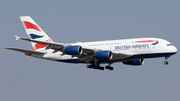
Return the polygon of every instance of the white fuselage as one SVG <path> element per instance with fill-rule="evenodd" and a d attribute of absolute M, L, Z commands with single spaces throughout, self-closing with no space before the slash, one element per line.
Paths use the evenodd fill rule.
<path fill-rule="evenodd" d="M 163 57 L 167 57 L 176 53 L 177 51 L 176 47 L 174 46 L 169 42 L 163 39 L 155 38 L 136 38 L 134 39 L 113 40 L 101 41 L 89 42 L 85 42 L 69 43 L 72 45 L 78 45 L 84 47 L 89 47 L 95 50 L 98 49 L 105 50 L 109 50 L 114 52 L 118 54 L 119 53 L 129 54 L 128 58 L 127 56 L 123 57 L 122 54 L 119 58 L 118 56 L 114 57 L 110 60 L 103 61 L 99 61 L 99 63 L 106 63 L 121 62 L 136 59 L 146 58 Z M 77 57 L 70 55 L 62 54 L 64 53 L 59 51 L 57 52 L 52 52 L 54 51 L 53 49 L 49 49 L 45 50 L 46 49 L 35 50 L 37 51 L 43 51 L 48 52 L 44 55 L 40 55 L 42 56 L 32 54 L 32 56 L 45 59 L 57 61 L 75 63 L 87 63 L 83 61 L 82 61 Z"/>

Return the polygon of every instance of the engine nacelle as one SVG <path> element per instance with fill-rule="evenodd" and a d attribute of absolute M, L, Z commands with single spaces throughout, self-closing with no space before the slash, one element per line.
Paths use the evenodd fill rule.
<path fill-rule="evenodd" d="M 66 47 L 64 51 L 66 54 L 71 55 L 78 55 L 82 54 L 83 50 L 81 46 L 68 46 L 70 47 Z"/>
<path fill-rule="evenodd" d="M 123 64 L 130 65 L 142 65 L 144 63 L 144 59 L 136 59 L 134 60 L 123 62 Z"/>
<path fill-rule="evenodd" d="M 99 60 L 108 60 L 112 59 L 113 56 L 111 51 L 100 51 L 95 53 L 95 58 Z"/>

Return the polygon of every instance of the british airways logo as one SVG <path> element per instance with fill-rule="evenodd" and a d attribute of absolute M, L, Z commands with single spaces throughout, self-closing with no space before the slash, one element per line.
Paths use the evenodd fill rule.
<path fill-rule="evenodd" d="M 142 41 L 135 41 L 138 42 L 146 42 L 144 43 L 150 42 L 154 42 L 150 45 L 155 45 L 159 43 L 158 40 L 144 40 Z"/>
<path fill-rule="evenodd" d="M 136 44 L 134 45 L 125 45 L 119 46 L 115 46 L 115 50 L 120 50 L 127 49 L 131 49 L 134 48 L 132 49 L 141 48 L 149 48 L 149 44 Z M 158 40 L 145 40 L 141 41 L 137 41 L 132 43 L 153 43 L 150 45 L 157 45 L 159 43 Z"/>
<path fill-rule="evenodd" d="M 139 44 L 135 45 L 125 45 L 119 46 L 115 46 L 115 50 L 122 50 L 127 49 L 131 49 L 134 48 L 132 49 L 141 48 L 148 48 L 150 46 L 147 44 Z"/>
<path fill-rule="evenodd" d="M 32 39 L 41 38 L 44 36 L 34 35 L 36 34 L 30 34 L 30 36 Z"/>

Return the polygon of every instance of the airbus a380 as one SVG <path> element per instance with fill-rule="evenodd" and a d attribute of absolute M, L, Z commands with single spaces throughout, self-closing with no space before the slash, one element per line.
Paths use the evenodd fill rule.
<path fill-rule="evenodd" d="M 130 65 L 141 65 L 144 63 L 144 59 L 148 58 L 165 57 L 165 59 L 164 64 L 168 64 L 167 58 L 171 56 L 172 55 L 176 54 L 177 50 L 178 49 L 169 42 L 163 39 L 157 38 L 137 38 L 133 39 L 113 40 L 102 41 L 88 42 L 66 43 L 59 43 L 53 42 L 51 38 L 43 31 L 31 17 L 27 16 L 21 16 L 20 18 L 22 22 L 26 32 L 29 38 L 25 38 L 19 37 L 15 35 L 16 39 L 16 40 L 21 39 L 26 41 L 30 41 L 33 47 L 33 50 L 22 49 L 18 48 L 5 48 L 8 49 L 25 53 L 25 55 L 43 59 L 51 60 L 60 62 L 75 63 L 82 63 L 87 64 L 87 68 L 97 69 L 100 70 L 104 70 L 104 67 L 101 67 L 100 64 L 108 64 L 105 68 L 113 71 L 113 67 L 110 65 L 116 62 L 122 62 L 123 64 Z"/>

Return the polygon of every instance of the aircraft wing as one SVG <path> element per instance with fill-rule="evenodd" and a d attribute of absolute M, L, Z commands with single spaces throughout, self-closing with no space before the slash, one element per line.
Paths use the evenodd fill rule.
<path fill-rule="evenodd" d="M 92 61 L 93 60 L 94 50 L 88 49 L 86 48 L 85 50 L 83 47 L 83 52 L 84 54 L 76 56 L 77 57 L 81 60 L 83 60 L 88 63 Z M 118 59 L 116 58 L 120 59 L 127 58 L 133 55 L 134 53 L 121 52 L 111 51 L 113 55 L 113 58 L 111 59 Z"/>
<path fill-rule="evenodd" d="M 54 49 L 55 51 L 58 50 L 62 51 L 62 50 L 64 47 L 71 46 L 71 45 L 60 43 L 50 42 L 44 41 L 34 40 L 32 39 L 19 37 L 15 35 L 16 39 L 16 41 L 19 39 L 23 40 L 37 43 L 45 45 L 49 45 L 45 48 L 48 49 Z"/>
<path fill-rule="evenodd" d="M 104 50 L 99 49 L 95 49 L 92 47 L 82 47 L 83 49 L 83 54 L 81 55 L 75 56 L 77 57 L 81 60 L 83 60 L 88 63 L 92 61 L 94 58 L 93 57 L 95 53 L 95 52 L 102 51 Z M 111 59 L 120 59 L 127 58 L 133 55 L 134 55 L 134 53 L 125 51 L 120 51 L 122 52 L 118 51 L 114 50 L 116 51 L 111 51 L 113 55 L 113 58 Z"/>
<path fill-rule="evenodd" d="M 22 38 L 15 35 L 16 39 L 16 41 L 19 39 L 28 41 L 37 43 L 45 45 L 53 45 L 64 46 L 66 44 L 60 43 L 51 42 L 43 41 L 34 40 L 27 38 Z"/>
<path fill-rule="evenodd" d="M 20 52 L 26 53 L 39 54 L 45 54 L 47 52 L 41 52 L 29 50 L 17 48 L 4 48 L 7 49 L 12 50 Z"/>
<path fill-rule="evenodd" d="M 115 50 L 110 52 L 114 53 L 113 54 L 113 56 L 117 56 L 116 55 L 123 57 L 128 57 L 133 55 L 135 53 L 124 51 L 119 51 Z M 81 47 L 83 48 L 83 52 L 87 53 L 86 54 L 95 52 L 100 51 L 104 51 L 100 49 L 95 49 L 92 47 Z"/>

